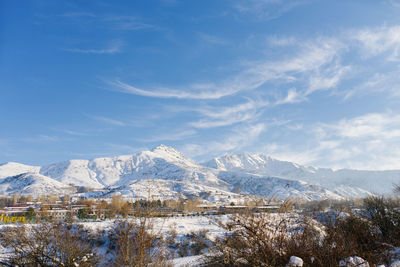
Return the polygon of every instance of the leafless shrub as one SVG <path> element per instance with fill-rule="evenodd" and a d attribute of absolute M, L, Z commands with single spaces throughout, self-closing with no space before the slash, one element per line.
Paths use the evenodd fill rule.
<path fill-rule="evenodd" d="M 387 248 L 384 244 L 378 242 L 378 236 L 375 229 L 369 221 L 353 214 L 346 217 L 336 218 L 335 222 L 330 223 L 325 229 L 326 235 L 321 246 L 316 250 L 314 252 L 316 266 L 323 266 L 327 264 L 326 266 L 332 266 L 344 258 L 356 255 L 361 257 L 372 264 L 387 262 L 388 258 L 386 254 Z"/>
<path fill-rule="evenodd" d="M 372 225 L 376 227 L 379 233 L 381 241 L 395 245 L 400 245 L 400 201 L 397 199 L 393 199 L 381 197 L 369 197 L 364 200 L 364 206 L 366 214 L 366 218 L 370 221 Z"/>
<path fill-rule="evenodd" d="M 95 266 L 99 261 L 99 257 L 90 242 L 85 241 L 86 232 L 81 229 L 69 229 L 65 224 L 42 224 L 30 228 L 23 226 L 5 228 L 0 234 L 1 241 L 1 245 L 11 250 L 10 256 L 1 263 L 7 266 Z"/>
<path fill-rule="evenodd" d="M 321 237 L 321 233 L 311 221 L 300 219 L 298 216 L 293 218 L 287 215 L 278 217 L 268 214 L 263 213 L 261 214 L 246 213 L 233 216 L 231 221 L 221 225 L 227 232 L 224 238 L 218 240 L 214 248 L 215 255 L 206 259 L 206 264 L 210 266 L 285 266 L 291 255 L 308 256 L 312 255 L 312 251 L 311 247 L 315 244 L 319 244 Z"/>
<path fill-rule="evenodd" d="M 295 203 L 295 199 L 286 199 L 280 206 L 278 210 L 278 212 L 283 213 L 284 213 L 288 212 L 293 211 Z"/>
<path fill-rule="evenodd" d="M 309 212 L 316 212 L 323 211 L 327 210 L 330 206 L 330 204 L 329 200 L 315 200 L 311 201 L 304 203 L 303 207 L 304 211 Z"/>
<path fill-rule="evenodd" d="M 207 238 L 207 231 L 199 231 L 197 232 L 192 232 L 181 236 L 179 241 L 174 240 L 170 240 L 168 244 L 168 248 L 174 251 L 181 257 L 191 256 L 205 254 L 210 248 L 213 244 L 213 242 Z"/>
<path fill-rule="evenodd" d="M 303 258 L 305 266 L 338 266 L 339 261 L 347 257 L 357 255 L 367 260 L 372 264 L 385 263 L 389 262 L 388 246 L 379 241 L 375 227 L 367 220 L 355 215 L 339 218 L 327 226 L 323 226 L 306 217 L 283 215 L 278 216 L 270 214 L 255 214 L 247 213 L 233 216 L 231 221 L 221 225 L 228 233 L 216 243 L 213 256 L 207 257 L 204 263 L 210 266 L 285 266 L 292 255 Z"/>
<path fill-rule="evenodd" d="M 151 264 L 154 266 L 169 266 L 168 260 L 169 256 L 164 247 L 161 237 L 154 232 L 152 223 L 149 220 L 149 218 L 140 218 L 136 221 L 121 221 L 117 222 L 111 234 L 111 242 L 113 246 L 111 249 L 114 255 L 113 266 L 134 266 L 143 267 Z"/>

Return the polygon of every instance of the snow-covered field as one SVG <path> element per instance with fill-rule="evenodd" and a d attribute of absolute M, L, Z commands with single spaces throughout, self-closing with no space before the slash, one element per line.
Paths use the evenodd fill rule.
<path fill-rule="evenodd" d="M 230 221 L 231 215 L 209 215 L 205 216 L 192 216 L 160 218 L 151 218 L 149 221 L 153 228 L 152 232 L 165 237 L 170 236 L 172 231 L 176 233 L 175 242 L 183 242 L 188 235 L 194 233 L 198 233 L 202 231 L 206 233 L 207 239 L 214 241 L 218 237 L 222 237 L 227 231 L 221 227 L 220 222 L 226 223 Z M 312 224 L 324 237 L 324 228 L 321 224 L 314 220 L 302 221 L 302 216 L 295 213 L 287 213 L 285 214 L 267 214 L 270 222 L 266 228 L 267 232 L 270 228 L 272 235 L 276 230 L 275 226 L 279 225 L 283 219 L 289 224 L 285 231 L 289 234 L 293 231 L 297 231 L 304 221 L 309 225 Z M 81 225 L 86 229 L 93 233 L 98 233 L 102 232 L 108 240 L 107 234 L 115 225 L 116 220 L 106 220 L 102 221 L 78 222 L 75 223 Z M 176 254 L 171 262 L 176 267 L 196 266 L 203 261 L 204 255 L 190 255 L 182 257 Z M 352 262 L 364 262 L 361 258 L 355 256 L 343 259 L 340 266 L 354 266 Z M 99 249 L 99 253 L 103 254 L 107 258 L 111 256 L 108 249 L 109 241 L 106 241 Z M 9 251 L 0 246 L 0 259 L 8 255 Z M 301 259 L 293 256 L 290 261 L 294 264 L 298 264 L 303 263 Z M 400 256 L 400 251 L 398 247 L 392 252 L 395 257 Z M 138 220 L 135 218 L 129 218 L 123 220 L 133 221 Z M 0 225 L 0 231 L 7 225 Z M 30 224 L 26 224 L 27 227 L 33 226 Z M 359 265 L 362 266 L 369 267 L 369 265 Z M 7 226 L 15 227 L 15 225 L 9 225 Z M 302 266 L 300 265 L 289 265 L 292 266 Z M 206 251 L 205 253 L 211 253 Z"/>
<path fill-rule="evenodd" d="M 228 215 L 211 215 L 207 216 L 191 216 L 177 217 L 157 218 L 153 218 L 150 220 L 155 232 L 160 234 L 165 235 L 169 232 L 174 230 L 179 236 L 195 232 L 203 231 L 207 231 L 207 237 L 212 240 L 219 236 L 221 236 L 224 234 L 224 230 L 219 226 L 218 221 L 226 222 L 229 218 Z M 83 222 L 78 223 L 84 226 L 84 227 L 93 231 L 97 231 L 108 230 L 112 227 L 116 220 L 104 220 L 106 221 Z M 129 220 L 135 221 L 135 219 L 126 219 Z"/>
<path fill-rule="evenodd" d="M 153 226 L 154 233 L 164 236 L 168 235 L 171 231 L 175 231 L 177 234 L 176 240 L 180 240 L 184 235 L 201 231 L 207 231 L 207 238 L 212 240 L 223 235 L 225 231 L 218 225 L 217 220 L 225 221 L 229 220 L 228 215 L 218 216 L 209 215 L 211 216 L 190 216 L 180 217 L 158 218 L 150 219 L 150 222 Z M 80 222 L 76 223 L 83 226 L 90 231 L 94 233 L 103 231 L 107 232 L 111 230 L 117 220 L 106 220 L 102 221 Z M 188 256 L 190 257 L 176 258 L 173 260 L 174 266 L 195 266 L 194 263 L 202 256 Z M 10 251 L 0 246 L 0 259 L 7 255 Z M 99 252 L 104 254 L 108 251 L 106 247 L 100 247 Z M 5 227 L 14 227 L 17 225 L 6 225 L 0 225 L 0 231 Z M 26 224 L 27 227 L 34 226 L 31 224 Z M 127 219 L 128 220 L 135 221 L 135 218 Z"/>

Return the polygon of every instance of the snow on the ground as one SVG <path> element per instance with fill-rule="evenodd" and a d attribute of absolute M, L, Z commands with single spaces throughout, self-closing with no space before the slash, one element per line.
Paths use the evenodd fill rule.
<path fill-rule="evenodd" d="M 198 255 L 196 256 L 191 256 L 179 258 L 174 259 L 172 262 L 173 266 L 176 267 L 188 267 L 186 266 L 194 267 L 198 266 L 204 256 L 202 255 Z"/>
<path fill-rule="evenodd" d="M 167 234 L 169 231 L 174 230 L 176 231 L 178 235 L 183 235 L 188 234 L 192 232 L 207 231 L 207 237 L 213 240 L 217 237 L 223 235 L 224 231 L 217 223 L 218 220 L 224 221 L 228 221 L 228 215 L 216 216 L 218 215 L 211 215 L 207 216 L 188 216 L 180 217 L 180 216 L 164 218 L 155 218 L 150 221 L 154 226 L 154 231 L 163 234 Z M 103 221 L 83 222 L 78 223 L 92 231 L 96 231 L 109 230 L 113 225 L 116 220 L 107 220 Z M 130 220 L 136 220 L 133 218 L 129 219 Z"/>
<path fill-rule="evenodd" d="M 291 256 L 290 259 L 290 260 L 287 266 L 290 267 L 302 267 L 303 265 L 303 260 L 300 258 L 295 256 Z"/>
<path fill-rule="evenodd" d="M 181 237 L 192 232 L 207 231 L 207 237 L 212 240 L 225 234 L 224 229 L 219 225 L 218 221 L 221 221 L 225 223 L 230 219 L 230 215 L 210 215 L 206 216 L 179 216 L 163 218 L 153 218 L 149 221 L 153 224 L 154 232 L 166 235 L 172 231 L 176 231 L 177 238 Z M 271 227 L 279 223 L 281 219 L 285 219 L 292 225 L 288 228 L 289 233 L 297 228 L 299 221 L 298 219 L 301 219 L 300 215 L 293 213 L 289 213 L 287 214 L 269 214 L 268 217 L 271 221 Z M 109 231 L 117 220 L 113 219 L 113 220 L 82 222 L 76 222 L 87 229 L 93 232 Z M 174 266 L 195 266 L 200 263 L 203 256 L 191 256 L 180 258 L 175 258 L 172 262 Z M 344 259 L 341 266 L 355 266 L 351 264 L 363 263 L 361 258 L 355 256 Z M 4 256 L 9 252 L 4 248 L 0 246 L 0 258 Z M 311 221 L 312 224 L 323 233 L 323 228 L 315 221 Z M 293 257 L 292 263 L 298 264 L 293 266 L 301 266 L 299 260 Z M 394 262 L 391 266 L 395 267 L 400 265 L 400 260 L 395 264 Z M 130 218 L 125 220 L 133 221 L 138 219 Z M 99 251 L 107 252 L 105 247 L 102 251 L 101 247 Z M 0 229 L 7 226 L 5 225 L 0 225 Z M 365 265 L 359 265 L 365 267 L 369 265 L 363 264 Z M 33 225 L 27 224 L 28 227 Z M 16 226 L 14 225 L 6 225 L 9 226 Z"/>

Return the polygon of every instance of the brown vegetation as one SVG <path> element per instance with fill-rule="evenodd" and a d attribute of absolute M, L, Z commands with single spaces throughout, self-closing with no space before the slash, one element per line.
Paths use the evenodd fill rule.
<path fill-rule="evenodd" d="M 291 255 L 303 258 L 305 266 L 338 266 L 339 261 L 347 257 L 358 255 L 372 264 L 390 263 L 389 250 L 400 240 L 395 236 L 400 233 L 400 228 L 394 222 L 397 217 L 392 213 L 387 213 L 391 208 L 391 202 L 383 202 L 378 198 L 371 198 L 366 200 L 366 210 L 370 219 L 353 214 L 337 218 L 324 226 L 304 216 L 297 216 L 265 214 L 244 213 L 232 216 L 232 221 L 221 224 L 227 233 L 222 239 L 218 240 L 214 248 L 214 255 L 206 259 L 205 265 L 210 266 L 285 266 L 288 262 Z M 393 233 L 391 238 L 384 232 Z M 391 214 L 386 217 L 381 214 Z"/>
<path fill-rule="evenodd" d="M 9 227 L 0 232 L 0 238 L 2 246 L 9 248 L 12 252 L 10 257 L 4 260 L 0 263 L 5 266 L 94 266 L 100 261 L 92 244 L 86 240 L 86 232 L 80 228 L 72 230 L 65 225 L 61 224 L 43 224 L 29 228 L 23 226 L 17 227 Z"/>

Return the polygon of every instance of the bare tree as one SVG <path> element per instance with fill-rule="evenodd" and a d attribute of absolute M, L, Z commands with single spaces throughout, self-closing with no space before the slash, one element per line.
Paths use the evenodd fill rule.
<path fill-rule="evenodd" d="M 123 220 L 117 222 L 114 229 L 111 234 L 112 238 L 114 256 L 113 265 L 116 266 L 131 266 L 144 267 L 149 265 L 154 266 L 170 266 L 168 259 L 169 255 L 166 251 L 164 242 L 160 234 L 160 230 L 156 231 L 154 227 L 154 220 L 152 207 L 148 206 L 144 209 L 139 206 L 135 211 L 135 219 L 131 221 Z"/>

